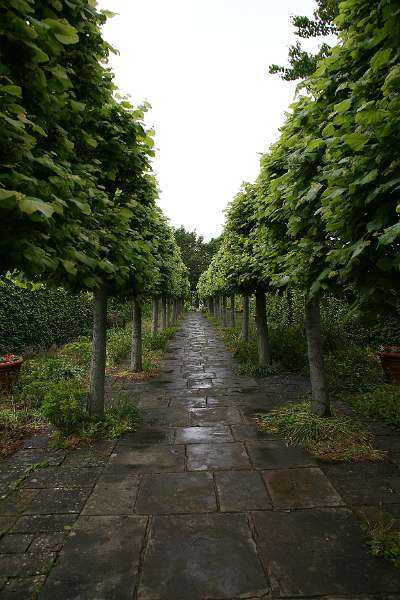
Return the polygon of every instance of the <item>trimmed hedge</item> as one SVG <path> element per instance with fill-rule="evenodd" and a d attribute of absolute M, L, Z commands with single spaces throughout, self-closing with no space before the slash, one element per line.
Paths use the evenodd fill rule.
<path fill-rule="evenodd" d="M 61 288 L 56 289 L 44 287 L 33 289 L 18 286 L 8 281 L 0 281 L 0 353 L 21 353 L 29 350 L 49 348 L 53 344 L 63 344 L 82 335 L 88 335 L 92 327 L 92 312 L 93 304 L 90 294 L 73 294 Z"/>

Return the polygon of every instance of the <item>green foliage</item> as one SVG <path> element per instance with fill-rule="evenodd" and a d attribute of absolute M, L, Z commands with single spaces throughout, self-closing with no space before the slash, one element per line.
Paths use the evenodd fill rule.
<path fill-rule="evenodd" d="M 18 400 L 26 406 L 35 407 L 40 407 L 50 386 L 54 384 L 62 384 L 71 380 L 75 381 L 78 380 L 82 382 L 86 373 L 86 369 L 80 364 L 69 358 L 57 355 L 43 356 L 30 359 L 24 362 L 21 369 L 20 381 L 16 392 Z"/>
<path fill-rule="evenodd" d="M 107 366 L 115 366 L 120 362 L 127 357 L 131 349 L 132 339 L 132 332 L 130 328 L 114 328 L 107 331 Z"/>
<path fill-rule="evenodd" d="M 341 396 L 344 400 L 355 408 L 357 412 L 365 416 L 381 419 L 390 425 L 400 427 L 400 386 L 385 384 L 375 386 L 368 390 L 351 395 L 345 394 Z"/>
<path fill-rule="evenodd" d="M 377 518 L 371 521 L 367 521 L 364 525 L 364 529 L 368 536 L 368 543 L 370 547 L 371 555 L 388 560 L 400 569 L 400 526 L 399 521 L 387 513 L 380 512 Z"/>
<path fill-rule="evenodd" d="M 103 435 L 110 438 L 117 438 L 130 431 L 135 431 L 140 420 L 140 414 L 138 409 L 129 397 L 121 395 L 111 408 L 107 409 L 104 416 Z"/>
<path fill-rule="evenodd" d="M 61 351 L 61 355 L 71 359 L 73 362 L 86 369 L 90 366 L 92 353 L 92 344 L 90 338 L 79 338 L 79 339 L 64 345 Z"/>
<path fill-rule="evenodd" d="M 188 232 L 183 226 L 174 229 L 174 235 L 181 252 L 182 259 L 188 270 L 188 274 L 191 290 L 195 291 L 201 273 L 206 270 L 218 248 L 221 240 L 220 238 L 213 238 L 208 242 L 204 242 L 203 237 L 197 235 L 196 231 Z"/>
<path fill-rule="evenodd" d="M 382 380 L 382 370 L 370 354 L 366 348 L 355 343 L 346 336 L 340 336 L 336 341 L 337 349 L 333 352 L 328 353 L 325 359 L 328 383 L 330 391 L 336 396 L 343 393 L 349 393 L 367 390 L 373 386 L 379 384 Z"/>
<path fill-rule="evenodd" d="M 339 0 L 317 0 L 318 7 L 314 14 L 314 20 L 304 16 L 291 16 L 292 24 L 296 27 L 295 35 L 301 39 L 325 36 L 336 33 L 336 28 L 334 20 L 338 13 L 339 9 Z M 268 68 L 271 74 L 280 73 L 282 80 L 291 81 L 304 78 L 314 73 L 320 59 L 326 57 L 329 53 L 330 47 L 326 42 L 322 43 L 318 51 L 314 54 L 303 50 L 299 41 L 290 46 L 288 56 L 290 67 L 285 67 L 273 64 Z"/>
<path fill-rule="evenodd" d="M 290 403 L 259 418 L 259 425 L 263 431 L 283 435 L 289 444 L 302 446 L 323 460 L 352 460 L 356 461 L 367 460 L 383 460 L 384 454 L 372 448 L 370 434 L 363 430 L 359 422 L 351 416 L 336 414 L 328 418 L 318 416 L 312 413 L 310 402 L 306 401 L 296 404 Z"/>
<path fill-rule="evenodd" d="M 174 326 L 171 326 L 162 331 L 157 332 L 154 336 L 149 333 L 145 334 L 143 341 L 144 350 L 158 351 L 165 352 L 168 346 L 168 342 L 174 337 L 176 333 L 178 328 Z"/>
<path fill-rule="evenodd" d="M 82 426 L 88 418 L 88 414 L 86 410 L 87 398 L 87 393 L 79 380 L 69 380 L 64 382 L 51 384 L 48 390 L 44 397 L 41 407 L 41 411 L 44 417 L 64 435 L 70 435 L 74 433 L 78 433 Z"/>
<path fill-rule="evenodd" d="M 54 289 L 41 286 L 33 289 L 22 287 L 4 279 L 0 284 L 0 353 L 12 352 L 17 353 L 24 352 L 29 349 L 49 348 L 52 344 L 60 345 L 81 335 L 85 335 L 90 331 L 92 324 L 92 299 L 86 294 L 73 294 L 61 288 Z"/>

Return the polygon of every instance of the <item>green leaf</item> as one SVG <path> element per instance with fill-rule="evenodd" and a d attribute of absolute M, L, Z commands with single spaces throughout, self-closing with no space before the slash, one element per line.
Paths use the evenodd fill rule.
<path fill-rule="evenodd" d="M 79 42 L 79 37 L 76 29 L 72 26 L 65 20 L 57 19 L 46 18 L 43 22 L 49 26 L 53 34 L 57 40 L 63 44 L 67 45 L 72 44 Z"/>
<path fill-rule="evenodd" d="M 29 215 L 38 212 L 49 218 L 51 217 L 54 212 L 54 209 L 51 203 L 47 203 L 37 198 L 29 196 L 23 196 L 18 199 L 18 204 L 21 211 Z"/>
<path fill-rule="evenodd" d="M 392 52 L 392 48 L 383 48 L 376 52 L 375 54 L 370 61 L 370 64 L 373 70 L 376 71 L 380 69 L 380 68 L 388 63 Z"/>
<path fill-rule="evenodd" d="M 339 103 L 334 106 L 334 110 L 339 113 L 347 111 L 351 108 L 352 102 L 350 99 L 346 99 Z"/>
<path fill-rule="evenodd" d="M 2 188 L 0 188 L 0 201 L 3 201 L 8 199 L 17 195 L 17 192 L 11 190 L 7 190 Z"/>
<path fill-rule="evenodd" d="M 369 140 L 368 136 L 365 135 L 360 133 L 351 133 L 353 134 L 348 134 L 344 136 L 344 140 L 347 145 L 354 151 L 358 151 L 362 150 L 365 145 L 368 141 Z"/>
<path fill-rule="evenodd" d="M 77 271 L 76 263 L 75 263 L 72 261 L 68 260 L 64 260 L 63 263 L 63 265 L 66 271 L 72 275 L 76 275 Z"/>
<path fill-rule="evenodd" d="M 14 85 L 1 85 L 0 88 L 0 92 L 3 93 L 18 97 L 22 97 L 22 90 L 20 86 Z"/>
<path fill-rule="evenodd" d="M 379 245 L 388 245 L 392 243 L 398 238 L 400 237 L 400 222 L 399 222 L 385 229 L 383 234 L 379 237 Z"/>

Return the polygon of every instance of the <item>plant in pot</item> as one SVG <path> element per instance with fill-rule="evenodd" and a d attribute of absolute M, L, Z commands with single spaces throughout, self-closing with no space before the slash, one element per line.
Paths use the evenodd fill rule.
<path fill-rule="evenodd" d="M 382 346 L 380 351 L 377 352 L 381 363 L 382 368 L 388 381 L 392 383 L 400 384 L 400 345 L 392 345 L 388 346 Z"/>
<path fill-rule="evenodd" d="M 0 356 L 0 387 L 7 393 L 11 393 L 13 386 L 17 380 L 24 357 L 13 354 L 4 354 Z"/>

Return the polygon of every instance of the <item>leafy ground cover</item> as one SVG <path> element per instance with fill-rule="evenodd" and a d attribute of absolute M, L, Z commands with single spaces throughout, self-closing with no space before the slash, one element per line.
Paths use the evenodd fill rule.
<path fill-rule="evenodd" d="M 371 517 L 364 519 L 362 526 L 367 536 L 371 554 L 377 557 L 386 559 L 394 564 L 398 568 L 400 568 L 400 521 L 390 514 L 383 511 L 379 511 Z"/>
<path fill-rule="evenodd" d="M 123 395 L 111 398 L 103 419 L 97 420 L 89 417 L 87 409 L 87 389 L 91 357 L 91 340 L 87 337 L 81 337 L 52 352 L 35 354 L 27 357 L 22 366 L 20 378 L 12 397 L 4 395 L 0 396 L 0 456 L 6 456 L 17 450 L 25 436 L 46 427 L 50 424 L 54 429 L 52 436 L 53 442 L 59 445 L 73 446 L 84 440 L 88 441 L 101 437 L 114 438 L 135 429 L 140 418 L 138 410 L 128 397 Z M 128 369 L 127 360 L 131 346 L 131 327 L 110 329 L 107 333 L 107 369 L 109 373 L 121 378 L 142 379 L 153 376 L 157 373 L 162 356 L 168 345 L 169 340 L 175 335 L 176 327 L 172 327 L 151 337 L 150 333 L 150 322 L 144 319 L 143 346 L 143 372 L 133 373 Z"/>

